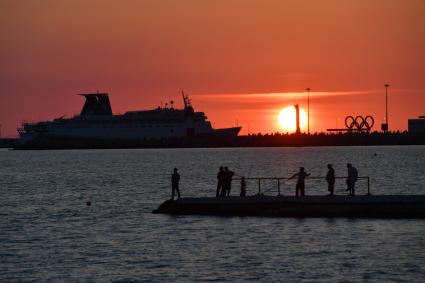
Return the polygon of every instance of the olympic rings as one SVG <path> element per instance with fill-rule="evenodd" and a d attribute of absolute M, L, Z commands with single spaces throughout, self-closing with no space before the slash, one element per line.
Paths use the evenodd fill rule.
<path fill-rule="evenodd" d="M 345 119 L 345 125 L 348 129 L 367 130 L 369 131 L 373 126 L 374 124 L 374 119 L 373 117 L 369 115 L 365 117 L 359 115 L 354 118 L 353 116 L 347 116 Z"/>

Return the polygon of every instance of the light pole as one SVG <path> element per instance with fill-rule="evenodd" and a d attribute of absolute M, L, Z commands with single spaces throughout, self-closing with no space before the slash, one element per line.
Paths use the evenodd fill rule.
<path fill-rule="evenodd" d="M 306 89 L 308 93 L 308 102 L 307 100 L 308 108 L 308 135 L 310 135 L 310 126 L 309 111 L 309 96 L 310 88 L 306 88 Z"/>
<path fill-rule="evenodd" d="M 387 84 L 384 84 L 385 90 L 385 123 L 383 123 L 381 129 L 384 131 L 382 132 L 387 132 L 389 130 L 388 121 L 388 87 L 391 85 Z"/>
<path fill-rule="evenodd" d="M 385 84 L 384 87 L 385 85 L 386 93 L 386 117 L 387 131 L 389 130 L 388 115 L 388 90 L 389 84 Z"/>

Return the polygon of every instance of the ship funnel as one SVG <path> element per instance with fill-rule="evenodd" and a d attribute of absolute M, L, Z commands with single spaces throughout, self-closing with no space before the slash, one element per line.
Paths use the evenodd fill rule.
<path fill-rule="evenodd" d="M 112 109 L 110 103 L 109 98 L 107 93 L 96 93 L 94 94 L 79 94 L 86 98 L 86 100 L 82 110 L 80 114 L 81 116 L 98 115 L 112 115 Z"/>

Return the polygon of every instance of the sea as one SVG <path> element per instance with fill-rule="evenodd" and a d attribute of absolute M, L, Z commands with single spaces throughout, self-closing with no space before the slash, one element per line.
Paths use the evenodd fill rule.
<path fill-rule="evenodd" d="M 358 169 L 359 176 L 370 177 L 370 190 L 372 194 L 425 194 L 425 146 L 241 148 L 89 150 L 24 151 L 0 150 L 0 282 L 341 282 L 425 282 L 425 219 L 295 218 L 257 217 L 177 216 L 152 214 L 152 211 L 171 196 L 170 178 L 174 167 L 178 168 L 181 178 L 182 197 L 215 196 L 218 166 L 226 166 L 235 173 L 235 177 L 291 177 L 302 165 L 311 176 L 324 177 L 327 171 L 326 164 L 333 164 L 337 176 L 346 177 L 348 161 Z M 324 179 L 306 179 L 306 195 L 323 195 L 328 193 Z M 277 181 L 271 180 L 261 183 L 261 192 L 267 195 L 277 195 Z M 296 180 L 287 180 L 281 184 L 281 194 L 294 195 Z M 367 179 L 358 179 L 356 194 L 367 193 Z M 258 193 L 258 183 L 250 180 L 247 185 L 248 196 Z M 346 194 L 344 179 L 337 179 L 336 194 Z M 232 195 L 239 195 L 239 183 L 235 181 L 232 188 Z"/>

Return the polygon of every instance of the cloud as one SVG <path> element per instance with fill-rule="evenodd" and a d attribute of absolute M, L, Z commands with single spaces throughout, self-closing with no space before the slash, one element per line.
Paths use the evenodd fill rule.
<path fill-rule="evenodd" d="M 308 92 L 304 91 L 302 92 L 276 92 L 254 93 L 220 93 L 194 94 L 194 97 L 201 99 L 258 99 L 259 101 L 262 99 L 266 100 L 279 99 L 284 99 L 305 98 Z M 347 96 L 370 95 L 379 95 L 385 92 L 384 88 L 380 89 L 361 90 L 351 91 L 310 91 L 310 97 L 318 98 L 325 97 Z M 416 89 L 389 88 L 389 93 L 425 93 L 425 90 L 421 89 L 420 90 Z"/>
<path fill-rule="evenodd" d="M 219 94 L 195 94 L 196 98 L 215 99 L 219 98 L 222 99 L 280 99 L 285 98 L 289 99 L 294 98 L 304 97 L 308 94 L 305 92 L 272 92 L 270 93 L 231 93 L 229 94 L 225 93 Z M 342 96 L 347 96 L 364 95 L 378 93 L 383 91 L 375 90 L 364 90 L 362 91 L 344 91 L 322 92 L 316 92 L 310 91 L 310 96 L 313 97 Z"/>

